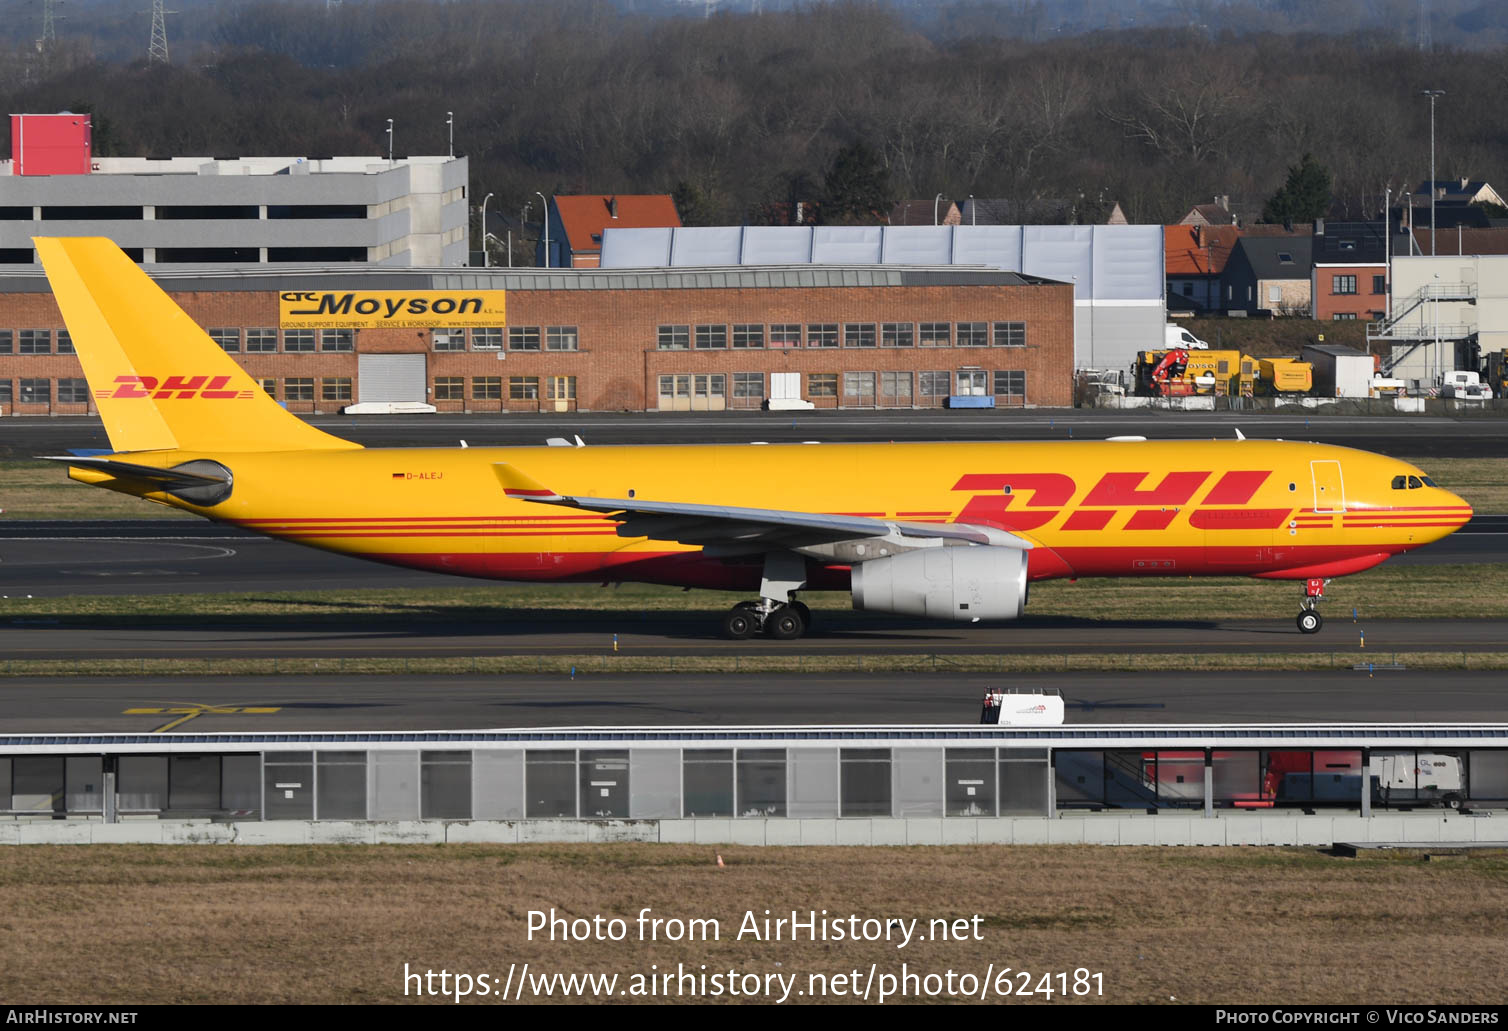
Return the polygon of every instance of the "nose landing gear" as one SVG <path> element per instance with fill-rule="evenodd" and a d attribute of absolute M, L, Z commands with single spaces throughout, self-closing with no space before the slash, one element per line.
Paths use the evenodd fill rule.
<path fill-rule="evenodd" d="M 1322 578 L 1311 578 L 1306 581 L 1306 593 L 1301 602 L 1301 610 L 1297 618 L 1297 626 L 1302 633 L 1309 634 L 1317 633 L 1323 627 L 1323 618 L 1317 608 L 1319 602 L 1324 600 L 1324 589 L 1329 581 Z"/>

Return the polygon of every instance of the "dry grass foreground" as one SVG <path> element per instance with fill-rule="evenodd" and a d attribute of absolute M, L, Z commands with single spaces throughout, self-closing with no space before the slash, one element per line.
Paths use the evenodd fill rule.
<path fill-rule="evenodd" d="M 1501 852 L 1427 863 L 1419 853 L 1382 853 L 1341 860 L 1308 849 L 1041 847 L 871 848 L 748 848 L 728 846 L 535 845 L 531 846 L 219 847 L 14 847 L 0 850 L 0 995 L 13 1003 L 304 1003 L 445 1001 L 404 996 L 403 966 L 506 978 L 510 963 L 550 973 L 649 973 L 651 965 L 798 977 L 858 970 L 985 973 L 989 964 L 1038 975 L 1083 969 L 1103 973 L 1104 1001 L 1119 1003 L 1502 1003 L 1508 954 L 1508 859 Z M 927 921 L 979 915 L 983 940 L 945 943 L 764 942 L 734 937 L 745 912 L 764 910 Z M 527 941 L 528 912 L 553 909 L 565 918 L 623 917 L 630 931 L 622 943 Z M 634 919 L 643 906 L 661 918 L 717 918 L 722 940 L 683 944 L 638 942 Z"/>

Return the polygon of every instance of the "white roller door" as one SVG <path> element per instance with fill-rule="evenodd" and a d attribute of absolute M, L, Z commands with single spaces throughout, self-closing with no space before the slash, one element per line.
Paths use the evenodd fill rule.
<path fill-rule="evenodd" d="M 363 354 L 358 356 L 358 401 L 363 404 L 377 402 L 427 402 L 427 356 L 423 354 Z"/>

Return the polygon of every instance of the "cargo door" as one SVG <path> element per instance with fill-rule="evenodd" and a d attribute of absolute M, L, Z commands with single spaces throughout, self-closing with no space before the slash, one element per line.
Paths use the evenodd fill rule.
<path fill-rule="evenodd" d="M 1314 510 L 1319 513 L 1334 513 L 1343 512 L 1345 508 L 1344 488 L 1341 466 L 1338 461 L 1312 461 L 1311 465 L 1314 497 Z"/>

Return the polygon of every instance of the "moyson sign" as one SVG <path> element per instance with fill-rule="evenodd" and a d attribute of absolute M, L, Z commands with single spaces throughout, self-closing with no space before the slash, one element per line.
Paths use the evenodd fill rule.
<path fill-rule="evenodd" d="M 366 291 L 290 291 L 279 294 L 279 320 L 282 328 L 346 328 L 355 329 L 389 327 L 409 328 L 502 326 L 505 322 L 505 290 L 461 291 L 429 290 L 398 292 Z"/>

